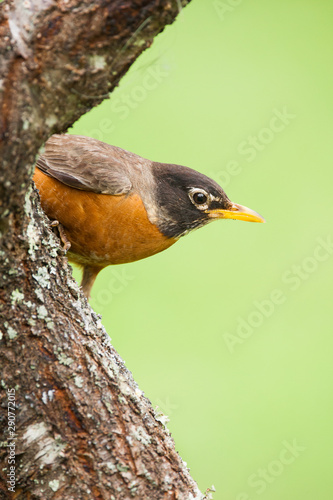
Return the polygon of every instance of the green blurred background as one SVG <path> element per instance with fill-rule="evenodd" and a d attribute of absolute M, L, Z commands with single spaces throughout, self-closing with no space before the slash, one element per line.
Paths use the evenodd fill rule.
<path fill-rule="evenodd" d="M 332 305 L 333 237 L 332 220 L 333 94 L 332 50 L 333 44 L 333 3 L 329 0 L 212 1 L 193 0 L 172 26 L 167 28 L 137 61 L 111 98 L 82 118 L 69 132 L 91 136 L 157 161 L 187 165 L 218 180 L 233 201 L 250 207 L 265 216 L 267 225 L 232 221 L 218 221 L 188 236 L 167 251 L 146 260 L 105 270 L 95 282 L 91 304 L 101 315 L 114 344 L 146 395 L 170 418 L 169 426 L 177 447 L 202 491 L 215 484 L 214 500 L 252 500 L 258 498 L 273 500 L 333 500 L 332 447 L 332 360 L 333 336 Z"/>

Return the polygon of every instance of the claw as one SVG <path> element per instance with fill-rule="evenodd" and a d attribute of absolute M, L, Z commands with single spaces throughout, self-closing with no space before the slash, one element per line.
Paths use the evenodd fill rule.
<path fill-rule="evenodd" d="M 66 254 L 70 248 L 71 244 L 67 237 L 66 233 L 63 226 L 56 220 L 55 220 L 50 223 L 51 228 L 52 227 L 57 227 L 59 234 L 60 239 L 63 245 L 60 249 L 60 253 Z"/>

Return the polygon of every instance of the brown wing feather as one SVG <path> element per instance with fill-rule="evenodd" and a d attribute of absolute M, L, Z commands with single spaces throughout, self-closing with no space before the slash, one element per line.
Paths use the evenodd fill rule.
<path fill-rule="evenodd" d="M 99 193 L 115 195 L 125 194 L 131 191 L 132 185 L 130 178 L 131 165 L 136 156 L 138 156 L 121 149 L 88 137 L 65 134 L 63 135 L 54 135 L 45 143 L 45 151 L 38 159 L 36 165 L 41 171 L 67 185 L 77 189 Z M 141 158 L 137 157 L 140 164 Z"/>

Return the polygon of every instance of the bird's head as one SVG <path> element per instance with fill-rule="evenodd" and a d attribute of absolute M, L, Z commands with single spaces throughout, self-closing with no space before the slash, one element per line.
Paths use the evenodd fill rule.
<path fill-rule="evenodd" d="M 253 222 L 266 222 L 258 213 L 244 206 L 231 202 L 225 192 L 215 181 L 204 175 L 187 167 L 176 165 L 154 163 L 152 169 L 157 190 L 157 201 L 160 211 L 164 216 L 160 220 L 159 228 L 164 235 L 173 238 L 178 238 L 197 228 L 201 227 L 216 219 L 235 219 Z"/>

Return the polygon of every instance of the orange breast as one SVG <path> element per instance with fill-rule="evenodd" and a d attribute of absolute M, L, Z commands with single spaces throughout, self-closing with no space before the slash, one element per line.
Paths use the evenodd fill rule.
<path fill-rule="evenodd" d="M 176 240 L 165 237 L 149 220 L 144 206 L 138 194 L 115 196 L 95 193 L 74 189 L 46 175 L 36 168 L 33 178 L 40 194 L 42 207 L 51 220 L 58 220 L 63 226 L 71 245 L 69 256 L 70 260 L 85 265 L 95 265 L 99 267 L 104 267 L 111 264 L 118 264 L 135 261 L 157 253 L 171 246 Z"/>

